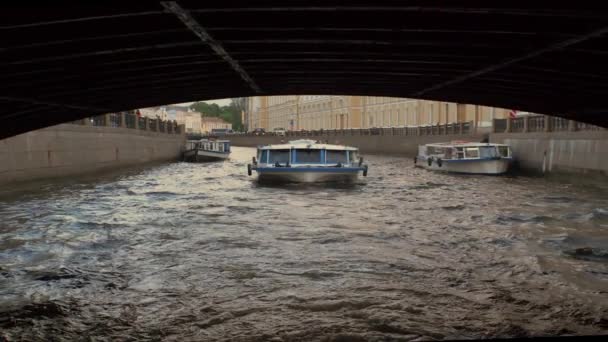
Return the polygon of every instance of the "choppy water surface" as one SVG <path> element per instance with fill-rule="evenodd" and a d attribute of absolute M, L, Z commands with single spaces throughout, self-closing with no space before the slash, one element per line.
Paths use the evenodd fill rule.
<path fill-rule="evenodd" d="M 410 159 L 369 156 L 370 176 L 353 187 L 260 186 L 247 177 L 245 165 L 255 150 L 236 147 L 231 161 L 212 164 L 174 163 L 102 178 L 76 180 L 17 192 L 4 190 L 0 203 L 0 335 L 10 340 L 113 340 L 296 341 L 300 340 L 355 341 L 503 337 L 608 333 L 608 192 L 524 177 L 470 177 L 440 174 L 413 168 Z"/>

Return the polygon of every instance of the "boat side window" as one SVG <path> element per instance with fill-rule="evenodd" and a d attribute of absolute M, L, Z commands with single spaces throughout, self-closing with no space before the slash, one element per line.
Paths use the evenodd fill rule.
<path fill-rule="evenodd" d="M 456 147 L 457 158 L 459 159 L 463 159 L 464 157 L 464 149 L 462 147 L 458 147 L 457 149 Z"/>
<path fill-rule="evenodd" d="M 299 149 L 297 150 L 296 151 L 296 162 L 299 163 L 321 163 L 321 150 L 315 149 Z"/>
<path fill-rule="evenodd" d="M 498 156 L 498 154 L 497 150 L 495 146 L 482 146 L 484 147 L 479 147 L 479 154 L 480 158 L 493 158 Z"/>
<path fill-rule="evenodd" d="M 479 150 L 477 147 L 473 147 L 471 148 L 465 148 L 465 152 L 466 158 L 479 158 Z"/>
<path fill-rule="evenodd" d="M 286 149 L 284 150 L 270 150 L 269 161 L 269 163 L 273 164 L 279 162 L 277 163 L 285 164 L 289 162 L 290 160 L 290 150 Z"/>
<path fill-rule="evenodd" d="M 497 148 L 500 156 L 503 157 L 509 157 L 509 147 L 507 146 L 498 146 Z"/>
<path fill-rule="evenodd" d="M 347 151 L 343 150 L 327 150 L 326 153 L 326 162 L 329 163 L 346 163 L 347 161 Z"/>
<path fill-rule="evenodd" d="M 447 159 L 451 159 L 453 158 L 452 153 L 452 148 L 446 148 L 444 154 L 444 158 Z"/>
<path fill-rule="evenodd" d="M 259 160 L 259 162 L 263 163 L 267 163 L 268 151 L 269 150 L 262 150 L 261 153 Z"/>

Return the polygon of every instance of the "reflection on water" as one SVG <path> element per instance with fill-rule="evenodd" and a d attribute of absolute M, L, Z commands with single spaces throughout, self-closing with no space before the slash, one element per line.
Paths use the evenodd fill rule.
<path fill-rule="evenodd" d="M 234 148 L 233 160 L 214 164 L 175 163 L 103 177 L 99 180 L 81 179 L 19 191 L 4 189 L 0 201 L 0 336 L 12 339 L 37 340 L 96 338 L 103 340 L 201 340 L 348 341 L 502 337 L 608 333 L 608 198 L 606 192 L 522 177 L 471 177 L 432 173 L 412 167 L 410 159 L 369 156 L 370 175 L 355 185 L 324 187 L 305 185 L 260 186 L 245 174 L 253 149 Z"/>

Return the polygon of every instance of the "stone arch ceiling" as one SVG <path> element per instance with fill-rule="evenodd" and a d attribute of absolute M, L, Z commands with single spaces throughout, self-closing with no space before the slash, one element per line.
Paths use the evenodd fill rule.
<path fill-rule="evenodd" d="M 1 58 L 0 109 L 0 138 L 51 125 L 97 114 L 163 104 L 239 96 L 297 94 L 370 95 L 420 98 L 495 106 L 557 115 L 608 127 L 606 109 L 608 96 L 608 12 L 602 2 L 580 1 L 560 3 L 553 1 L 507 1 L 351 0 L 211 1 L 129 2 L 99 4 L 49 2 L 30 7 L 5 6 L 0 13 Z"/>

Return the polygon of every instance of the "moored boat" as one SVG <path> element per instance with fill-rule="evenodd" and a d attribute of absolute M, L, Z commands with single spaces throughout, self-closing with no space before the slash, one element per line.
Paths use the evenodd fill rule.
<path fill-rule="evenodd" d="M 459 173 L 480 174 L 501 174 L 507 172 L 510 165 L 513 159 L 511 150 L 509 146 L 504 144 L 480 143 L 456 141 L 448 143 L 436 143 L 423 145 L 419 146 L 418 154 L 415 158 L 415 166 L 422 167 L 431 170 L 443 171 Z"/>
<path fill-rule="evenodd" d="M 340 145 L 323 144 L 310 140 L 295 140 L 285 144 L 260 146 L 257 150 L 257 156 L 253 158 L 253 163 L 248 165 L 248 174 L 252 175 L 253 171 L 257 172 L 259 181 L 293 182 L 303 182 L 307 183 L 318 182 L 352 182 L 356 180 L 360 172 L 367 177 L 368 166 L 364 164 L 362 158 L 358 157 L 358 148 Z"/>
<path fill-rule="evenodd" d="M 202 162 L 207 161 L 215 161 L 228 159 L 230 155 L 230 141 L 226 140 L 220 140 L 200 139 L 202 140 L 190 142 L 191 148 L 184 153 L 184 159 L 192 161 Z"/>

